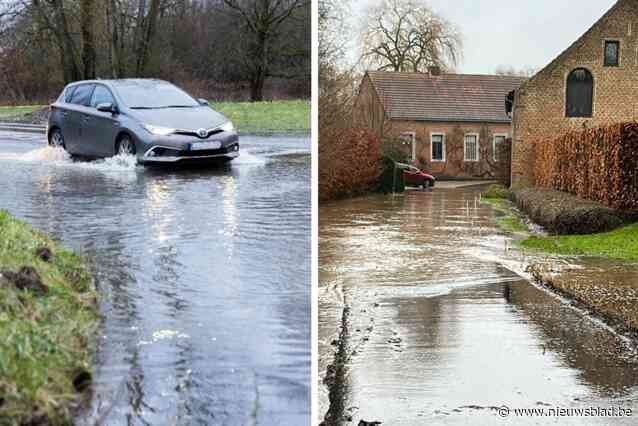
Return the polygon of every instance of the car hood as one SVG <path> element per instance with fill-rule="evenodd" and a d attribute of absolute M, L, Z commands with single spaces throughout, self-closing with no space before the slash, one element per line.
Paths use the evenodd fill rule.
<path fill-rule="evenodd" d="M 144 124 L 148 124 L 158 126 L 184 130 L 197 130 L 202 128 L 207 129 L 217 127 L 228 121 L 226 117 L 208 107 L 196 107 L 194 108 L 167 108 L 143 110 L 131 110 L 131 115 L 136 118 Z"/>

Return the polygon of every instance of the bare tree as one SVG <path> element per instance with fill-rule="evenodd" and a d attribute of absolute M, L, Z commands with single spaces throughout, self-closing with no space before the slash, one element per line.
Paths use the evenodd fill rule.
<path fill-rule="evenodd" d="M 500 65 L 495 70 L 495 75 L 507 76 L 511 76 L 530 77 L 536 74 L 538 70 L 535 68 L 530 66 L 518 69 L 512 66 L 508 66 Z"/>
<path fill-rule="evenodd" d="M 461 58 L 462 50 L 462 42 L 460 34 L 452 24 L 436 14 L 421 0 L 382 0 L 379 4 L 368 9 L 366 23 L 361 40 L 362 55 L 369 67 L 381 70 L 424 72 L 432 65 L 445 70 L 455 68 Z"/>
<path fill-rule="evenodd" d="M 95 5 L 94 0 L 81 0 L 81 16 L 82 50 L 82 60 L 84 67 L 84 79 L 94 79 L 96 76 L 96 59 L 95 38 L 94 34 L 95 28 Z"/>
<path fill-rule="evenodd" d="M 50 0 L 51 10 L 39 0 L 33 0 L 33 5 L 37 11 L 37 15 L 43 24 L 44 27 L 52 31 L 55 36 L 60 53 L 65 82 L 69 82 L 81 79 L 82 74 L 78 62 L 76 45 L 71 33 L 63 0 Z"/>
<path fill-rule="evenodd" d="M 277 38 L 280 28 L 293 14 L 296 10 L 308 5 L 310 0 L 223 0 L 225 4 L 239 15 L 244 24 L 245 28 L 254 37 L 249 45 L 249 50 L 246 57 L 246 65 L 250 68 L 251 100 L 256 101 L 263 101 L 263 93 L 264 83 L 267 77 L 272 76 L 271 60 L 273 45 L 273 40 Z"/>
<path fill-rule="evenodd" d="M 204 97 L 217 100 L 236 100 L 274 98 L 308 97 L 310 93 L 310 0 L 0 0 L 0 72 L 7 81 L 0 80 L 0 102 L 47 101 L 58 94 L 63 84 L 85 78 L 115 78 L 149 76 L 171 80 Z"/>

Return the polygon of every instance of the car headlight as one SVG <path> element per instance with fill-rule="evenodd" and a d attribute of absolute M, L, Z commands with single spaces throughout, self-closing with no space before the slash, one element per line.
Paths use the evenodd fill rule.
<path fill-rule="evenodd" d="M 232 122 L 230 121 L 228 121 L 219 128 L 223 131 L 225 131 L 230 132 L 235 130 L 235 128 Z"/>
<path fill-rule="evenodd" d="M 159 126 L 150 125 L 148 124 L 144 124 L 143 126 L 146 130 L 155 135 L 166 136 L 172 134 L 176 131 L 176 129 Z"/>

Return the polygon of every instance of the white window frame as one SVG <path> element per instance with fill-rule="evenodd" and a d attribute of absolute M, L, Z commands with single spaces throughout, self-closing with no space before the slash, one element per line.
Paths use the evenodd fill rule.
<path fill-rule="evenodd" d="M 479 133 L 465 133 L 464 136 L 464 141 L 463 145 L 464 151 L 464 162 L 479 162 L 480 160 L 480 137 Z M 475 136 L 476 138 L 476 160 L 468 160 L 466 157 L 466 153 L 467 151 L 466 146 L 467 140 L 465 139 L 469 136 Z"/>
<path fill-rule="evenodd" d="M 499 136 L 500 137 L 504 138 L 504 142 L 508 139 L 509 135 L 505 133 L 497 133 L 493 135 L 493 158 L 494 162 L 499 162 L 496 150 L 496 140 Z"/>
<path fill-rule="evenodd" d="M 442 132 L 431 132 L 430 135 L 430 158 L 431 162 L 446 162 L 446 134 Z M 435 136 L 441 136 L 442 138 L 442 158 L 441 160 L 435 159 L 433 157 L 433 137 Z"/>
<path fill-rule="evenodd" d="M 407 140 L 409 136 L 409 140 L 411 143 L 411 152 L 412 156 L 411 160 L 414 161 L 416 160 L 416 132 L 412 131 L 407 131 L 409 132 L 402 132 L 400 135 L 400 139 Z"/>

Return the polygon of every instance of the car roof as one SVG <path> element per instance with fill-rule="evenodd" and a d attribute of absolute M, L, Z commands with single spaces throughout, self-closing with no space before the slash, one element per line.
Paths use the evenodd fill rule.
<path fill-rule="evenodd" d="M 146 87 L 158 85 L 163 84 L 172 84 L 166 81 L 157 79 L 131 78 L 129 79 L 102 79 L 84 80 L 73 82 L 68 84 L 67 87 L 72 87 L 77 85 L 86 84 L 94 84 L 98 83 L 105 84 L 109 86 L 120 87 L 128 86 L 129 87 L 133 86 Z"/>

